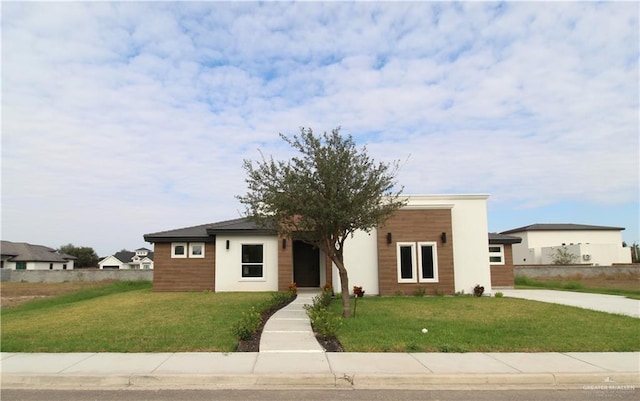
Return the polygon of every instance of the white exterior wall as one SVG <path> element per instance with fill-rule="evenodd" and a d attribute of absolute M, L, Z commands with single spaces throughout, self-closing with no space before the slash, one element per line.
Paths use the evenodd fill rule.
<path fill-rule="evenodd" d="M 580 260 L 575 263 L 586 263 L 604 265 L 609 265 L 613 263 L 631 263 L 630 251 L 622 247 L 622 233 L 617 230 L 565 230 L 561 231 L 532 231 L 513 233 L 508 234 L 522 238 L 522 243 L 512 245 L 514 264 L 547 264 L 552 263 L 550 256 L 551 252 L 556 252 L 543 248 L 561 247 L 563 243 L 568 247 L 581 245 L 570 252 L 580 256 Z M 582 259 L 583 254 L 590 254 L 592 259 L 588 262 Z"/>
<path fill-rule="evenodd" d="M 567 251 L 577 256 L 574 264 L 585 264 L 597 266 L 609 266 L 615 263 L 631 263 L 631 257 L 630 248 L 625 248 L 619 245 L 611 244 L 576 244 L 566 246 Z M 555 247 L 545 247 L 541 248 L 541 256 L 542 264 L 553 264 L 553 257 L 559 249 L 564 248 L 561 246 Z"/>
<path fill-rule="evenodd" d="M 216 235 L 215 280 L 215 292 L 251 291 L 278 291 L 278 241 L 276 236 L 262 236 Z M 264 253 L 263 260 L 263 278 L 243 278 L 241 268 L 241 244 L 262 244 Z M 230 240 L 230 247 L 226 250 L 226 241 Z"/>
<path fill-rule="evenodd" d="M 356 232 L 353 237 L 347 238 L 345 242 L 344 263 L 349 275 L 349 292 L 352 294 L 353 285 L 362 286 L 366 295 L 378 295 L 379 293 L 377 239 L 377 230 L 373 229 L 369 234 L 363 231 Z M 336 266 L 333 264 L 333 284 L 334 291 L 339 292 L 341 287 L 339 274 Z"/>
<path fill-rule="evenodd" d="M 488 232 L 487 205 L 488 195 L 422 195 L 409 197 L 407 207 L 419 209 L 428 208 L 450 208 L 452 215 L 452 233 L 447 233 L 448 241 L 452 241 L 453 245 L 455 292 L 463 291 L 468 294 L 473 292 L 473 288 L 478 284 L 485 288 L 485 295 L 492 292 L 487 236 Z"/>
<path fill-rule="evenodd" d="M 63 265 L 67 265 L 66 270 L 73 270 L 74 266 L 73 261 L 65 262 L 66 263 L 58 262 L 32 262 L 26 262 L 26 270 L 58 270 L 63 270 Z M 16 262 L 10 261 L 4 261 L 4 269 L 16 270 Z M 51 269 L 49 265 L 53 264 L 53 268 Z"/>

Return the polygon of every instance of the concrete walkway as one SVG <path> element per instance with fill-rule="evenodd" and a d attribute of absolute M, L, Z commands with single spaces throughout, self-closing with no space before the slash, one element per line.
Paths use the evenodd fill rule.
<path fill-rule="evenodd" d="M 610 313 L 621 314 L 637 318 L 640 318 L 640 300 L 629 299 L 623 296 L 599 294 L 574 292 L 569 291 L 534 289 L 501 289 L 500 291 L 507 297 L 519 298 L 544 302 L 553 303 L 577 307 Z"/>

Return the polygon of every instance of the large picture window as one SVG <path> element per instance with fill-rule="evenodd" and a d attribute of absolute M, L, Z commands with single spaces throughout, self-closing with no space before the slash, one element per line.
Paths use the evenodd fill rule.
<path fill-rule="evenodd" d="M 264 278 L 264 267 L 263 260 L 264 262 L 263 245 L 261 244 L 242 244 L 242 278 Z"/>
<path fill-rule="evenodd" d="M 433 282 L 438 282 L 437 249 L 437 244 L 434 242 L 421 242 L 417 243 L 403 242 L 397 243 L 397 259 L 398 281 L 400 283 Z"/>

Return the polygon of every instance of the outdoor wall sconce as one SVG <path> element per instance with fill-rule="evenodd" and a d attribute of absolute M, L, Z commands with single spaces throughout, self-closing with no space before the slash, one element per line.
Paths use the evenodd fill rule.
<path fill-rule="evenodd" d="M 230 240 L 226 240 L 226 249 L 228 250 L 230 247 Z"/>
<path fill-rule="evenodd" d="M 389 233 L 387 233 L 387 244 L 391 244 L 392 242 L 392 235 L 389 231 Z"/>
<path fill-rule="evenodd" d="M 444 245 L 447 241 L 447 237 L 446 232 L 442 232 L 441 235 L 441 241 Z"/>
<path fill-rule="evenodd" d="M 287 241 L 288 240 L 284 239 L 282 241 L 282 249 L 286 249 Z"/>

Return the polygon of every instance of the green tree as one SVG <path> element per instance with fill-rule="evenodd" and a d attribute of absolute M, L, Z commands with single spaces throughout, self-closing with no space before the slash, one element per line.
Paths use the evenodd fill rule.
<path fill-rule="evenodd" d="M 578 256 L 570 252 L 566 246 L 556 249 L 554 254 L 551 257 L 554 264 L 559 265 L 566 265 L 571 264 L 577 261 Z"/>
<path fill-rule="evenodd" d="M 72 244 L 68 244 L 60 247 L 57 251 L 62 254 L 67 254 L 73 256 L 77 258 L 74 263 L 74 268 L 98 267 L 99 258 L 93 248 L 89 247 L 77 247 Z"/>
<path fill-rule="evenodd" d="M 398 162 L 387 164 L 374 162 L 367 154 L 366 148 L 358 149 L 351 136 L 341 137 L 339 128 L 315 137 L 311 129 L 301 128 L 300 134 L 290 137 L 280 134 L 281 138 L 302 155 L 286 161 L 277 161 L 263 158 L 254 165 L 252 161 L 245 160 L 243 166 L 247 174 L 248 193 L 237 197 L 246 207 L 246 214 L 260 225 L 276 229 L 280 235 L 297 239 L 315 246 L 325 253 L 336 266 L 339 274 L 344 317 L 351 317 L 348 271 L 344 263 L 345 240 L 359 230 L 368 232 L 381 224 L 395 211 L 407 202 L 399 197 L 403 189 L 395 191 Z"/>

